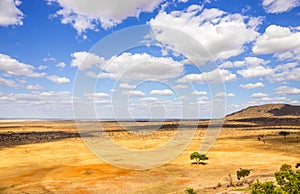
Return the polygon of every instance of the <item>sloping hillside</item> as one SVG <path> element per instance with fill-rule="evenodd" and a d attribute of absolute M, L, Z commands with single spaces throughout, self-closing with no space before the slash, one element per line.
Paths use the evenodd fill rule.
<path fill-rule="evenodd" d="M 300 106 L 296 106 L 285 104 L 265 104 L 267 105 L 253 106 L 249 107 L 240 111 L 236 112 L 226 116 L 226 120 L 229 121 L 233 121 L 252 122 L 260 124 L 282 125 L 300 125 Z"/>

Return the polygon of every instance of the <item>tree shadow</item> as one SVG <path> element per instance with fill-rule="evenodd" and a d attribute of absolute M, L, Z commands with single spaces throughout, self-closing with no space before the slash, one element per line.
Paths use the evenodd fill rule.
<path fill-rule="evenodd" d="M 199 165 L 199 164 L 203 165 L 207 165 L 209 163 L 203 162 L 192 162 L 191 164 L 195 165 Z"/>

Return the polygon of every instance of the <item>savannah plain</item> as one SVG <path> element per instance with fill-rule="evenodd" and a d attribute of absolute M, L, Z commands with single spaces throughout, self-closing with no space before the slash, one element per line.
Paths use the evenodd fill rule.
<path fill-rule="evenodd" d="M 190 154 L 199 150 L 206 132 L 208 121 L 199 121 L 196 132 L 187 148 L 169 163 L 146 170 L 123 169 L 104 162 L 91 152 L 80 137 L 74 121 L 18 120 L 0 120 L 0 193 L 136 193 L 183 193 L 187 187 L 192 187 L 199 193 L 249 193 L 248 184 L 237 186 L 236 171 L 242 168 L 252 169 L 250 175 L 246 178 L 248 182 L 274 180 L 274 174 L 284 162 L 293 166 L 300 161 L 300 135 L 299 108 L 285 105 L 264 105 L 266 106 L 253 107 L 226 117 L 221 131 L 217 140 L 207 153 L 209 159 L 206 165 L 194 165 L 190 159 Z M 116 122 L 104 122 L 100 124 L 114 142 L 129 149 L 142 150 L 153 149 L 167 142 L 174 134 L 178 125 L 188 126 L 189 121 L 141 122 L 136 127 L 127 122 L 127 127 L 137 130 L 149 129 L 153 128 L 153 132 L 146 135 L 138 135 L 126 130 Z M 286 138 L 277 134 L 282 130 L 290 133 Z M 229 186 L 229 173 L 232 177 L 234 186 Z M 158 152 L 157 157 L 161 156 Z"/>

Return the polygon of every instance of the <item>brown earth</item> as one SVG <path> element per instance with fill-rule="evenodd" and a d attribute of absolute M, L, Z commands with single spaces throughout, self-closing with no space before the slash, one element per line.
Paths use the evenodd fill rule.
<path fill-rule="evenodd" d="M 198 151 L 205 135 L 208 121 L 199 121 L 196 127 L 198 128 L 191 142 L 186 149 L 170 162 L 157 167 L 146 170 L 138 170 L 122 169 L 106 163 L 95 156 L 78 135 L 76 128 L 74 121 L 0 121 L 0 135 L 9 135 L 20 136 L 24 138 L 9 138 L 13 136 L 5 136 L 5 143 L 1 142 L 0 153 L 0 193 L 141 193 L 184 193 L 185 187 L 192 187 L 200 193 L 225 193 L 231 191 L 242 190 L 247 193 L 247 183 L 240 187 L 227 187 L 230 173 L 235 184 L 237 183 L 236 172 L 240 167 L 251 169 L 250 176 L 246 178 L 249 182 L 257 180 L 274 180 L 273 175 L 279 169 L 281 164 L 286 163 L 293 165 L 300 161 L 300 125 L 264 125 L 253 122 L 230 121 L 226 120 L 218 139 L 207 154 L 209 158 L 206 165 L 192 165 L 189 156 L 193 151 Z M 174 135 L 178 126 L 189 129 L 193 126 L 191 121 L 173 122 L 153 122 L 127 123 L 105 122 L 101 123 L 107 134 L 115 143 L 129 149 L 140 150 L 154 149 L 168 142 Z M 281 131 L 287 131 L 292 133 L 285 138 L 277 134 Z M 147 131 L 142 133 L 140 129 Z M 158 158 L 161 153 L 157 153 Z M 68 134 L 77 134 L 73 136 Z"/>
<path fill-rule="evenodd" d="M 264 126 L 265 125 L 281 126 L 288 125 L 292 126 L 295 125 L 300 125 L 300 106 L 296 106 L 285 104 L 265 104 L 267 105 L 256 106 L 252 106 L 232 114 L 226 116 L 226 120 L 230 121 L 254 123 Z"/>
<path fill-rule="evenodd" d="M 237 112 L 231 114 L 226 116 L 226 119 L 231 120 L 247 119 L 252 118 L 299 118 L 300 116 L 300 106 L 295 106 L 287 104 L 266 104 L 264 105 L 256 106 L 252 106 Z"/>

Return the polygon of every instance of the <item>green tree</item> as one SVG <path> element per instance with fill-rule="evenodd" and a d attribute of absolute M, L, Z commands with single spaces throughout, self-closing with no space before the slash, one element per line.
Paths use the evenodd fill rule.
<path fill-rule="evenodd" d="M 280 131 L 278 134 L 285 137 L 283 138 L 286 139 L 286 136 L 289 135 L 290 135 L 290 133 L 285 131 Z"/>
<path fill-rule="evenodd" d="M 259 182 L 259 180 L 257 180 L 257 182 L 251 185 L 252 192 L 250 193 L 255 194 L 283 194 L 283 193 L 276 185 L 275 186 L 273 182 L 269 181 L 268 181 L 264 183 Z"/>
<path fill-rule="evenodd" d="M 196 164 L 203 163 L 204 163 L 204 161 L 209 159 L 205 154 L 201 154 L 198 152 L 192 152 L 194 153 L 190 154 L 190 158 L 191 160 L 195 160 L 196 162 Z"/>
<path fill-rule="evenodd" d="M 266 194 L 264 193 L 271 194 L 299 194 L 300 192 L 300 172 L 299 170 L 295 172 L 292 169 L 291 165 L 285 164 L 283 164 L 278 172 L 275 173 L 276 181 L 278 186 L 277 186 L 272 182 L 269 181 L 265 183 L 260 183 L 258 180 L 255 184 L 251 184 L 252 194 Z"/>
<path fill-rule="evenodd" d="M 288 164 L 284 164 L 280 167 L 280 171 L 287 171 L 292 170 L 292 166 Z"/>
<path fill-rule="evenodd" d="M 185 189 L 185 193 L 190 194 L 196 194 L 196 191 L 192 188 L 189 187 Z"/>
<path fill-rule="evenodd" d="M 241 169 L 236 172 L 237 173 L 237 177 L 239 181 L 242 177 L 244 180 L 245 183 L 246 181 L 245 177 L 249 176 L 250 172 L 250 170 L 249 169 L 245 169 L 239 168 Z"/>
<path fill-rule="evenodd" d="M 288 193 L 291 194 L 299 194 L 300 192 L 300 172 L 299 170 L 295 172 L 292 170 L 291 166 L 288 166 L 285 164 L 281 166 L 280 171 L 275 173 L 276 180 L 278 185 L 280 186 L 283 191 Z"/>

